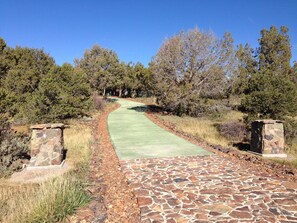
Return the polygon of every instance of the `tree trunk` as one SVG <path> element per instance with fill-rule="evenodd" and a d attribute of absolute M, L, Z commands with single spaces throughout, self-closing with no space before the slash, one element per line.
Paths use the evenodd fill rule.
<path fill-rule="evenodd" d="M 122 97 L 122 89 L 119 89 L 119 97 Z"/>

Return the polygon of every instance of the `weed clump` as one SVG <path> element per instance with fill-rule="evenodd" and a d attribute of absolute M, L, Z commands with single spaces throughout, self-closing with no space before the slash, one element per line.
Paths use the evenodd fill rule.
<path fill-rule="evenodd" d="M 15 171 L 21 169 L 23 161 L 29 159 L 28 151 L 29 137 L 23 134 L 16 133 L 11 130 L 8 120 L 7 116 L 0 114 L 0 177 L 6 177 L 10 175 Z"/>
<path fill-rule="evenodd" d="M 220 134 L 229 140 L 235 142 L 242 142 L 245 138 L 247 134 L 246 128 L 244 124 L 238 121 L 228 121 L 230 122 L 225 122 L 218 125 L 218 129 Z"/>

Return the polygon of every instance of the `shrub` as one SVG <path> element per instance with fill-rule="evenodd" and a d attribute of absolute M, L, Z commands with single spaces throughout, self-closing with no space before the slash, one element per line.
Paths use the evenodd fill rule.
<path fill-rule="evenodd" d="M 31 123 L 38 122 L 52 122 L 70 118 L 73 118 L 83 116 L 89 109 L 91 104 L 90 101 L 90 87 L 87 82 L 86 76 L 82 73 L 76 72 L 71 65 L 65 64 L 61 67 L 57 67 L 50 72 L 47 76 L 40 80 L 38 88 L 27 101 L 28 102 L 24 112 L 24 116 L 28 117 Z"/>
<path fill-rule="evenodd" d="M 0 177 L 5 177 L 9 175 L 13 172 L 21 168 L 24 159 L 29 159 L 28 151 L 28 147 L 29 137 L 19 134 L 14 133 L 10 128 L 10 125 L 6 116 L 0 114 Z"/>
<path fill-rule="evenodd" d="M 296 142 L 297 138 L 297 121 L 295 119 L 291 118 L 286 118 L 284 124 L 285 136 L 286 144 L 289 144 L 287 145 L 292 146 L 295 140 Z"/>
<path fill-rule="evenodd" d="M 105 106 L 106 101 L 101 97 L 100 96 L 99 97 L 97 93 L 93 93 L 92 97 L 93 101 L 93 107 L 97 110 L 103 110 Z"/>
<path fill-rule="evenodd" d="M 218 125 L 218 129 L 221 135 L 228 139 L 229 140 L 236 142 L 240 142 L 243 141 L 247 134 L 246 128 L 244 124 L 240 122 L 236 121 L 231 121 L 233 122 L 228 122 Z"/>
<path fill-rule="evenodd" d="M 297 108 L 297 91 L 296 84 L 290 81 L 288 77 L 284 75 L 276 75 L 268 72 L 266 73 L 258 73 L 253 75 L 248 84 L 248 89 L 246 90 L 246 94 L 243 100 L 241 105 L 244 111 L 250 116 L 256 116 L 259 118 L 265 118 L 280 119 L 287 115 L 292 115 L 296 114 Z"/>

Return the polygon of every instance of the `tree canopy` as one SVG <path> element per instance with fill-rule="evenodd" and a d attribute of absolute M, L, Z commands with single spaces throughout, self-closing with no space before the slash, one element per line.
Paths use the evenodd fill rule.
<path fill-rule="evenodd" d="M 288 34 L 288 28 L 282 26 L 279 31 L 274 25 L 269 30 L 263 29 L 261 32 L 261 37 L 259 40 L 260 47 L 254 51 L 249 48 L 244 49 L 240 45 L 237 51 L 237 57 L 239 61 L 239 66 L 238 68 L 240 76 L 238 76 L 237 82 L 241 81 L 244 85 L 239 91 L 244 92 L 245 96 L 242 102 L 242 105 L 245 111 L 251 116 L 257 118 L 282 118 L 286 115 L 292 115 L 296 114 L 297 108 L 297 96 L 296 75 L 293 68 L 290 64 L 291 56 L 291 46 Z M 235 88 L 239 89 L 236 85 Z"/>
<path fill-rule="evenodd" d="M 185 114 L 196 116 L 207 109 L 207 100 L 228 98 L 231 94 L 243 97 L 241 108 L 252 117 L 263 117 L 280 118 L 286 115 L 294 115 L 297 110 L 297 63 L 291 66 L 291 59 L 292 55 L 288 28 L 284 26 L 278 28 L 273 26 L 268 29 L 261 29 L 258 48 L 254 49 L 248 44 L 240 44 L 235 50 L 233 39 L 230 33 L 226 33 L 220 38 L 210 31 L 202 31 L 197 28 L 181 32 L 165 40 L 147 68 L 142 63 L 128 63 L 122 62 L 114 51 L 95 44 L 91 49 L 87 49 L 82 57 L 74 61 L 75 67 L 67 63 L 61 66 L 56 65 L 54 59 L 42 49 L 36 49 L 18 46 L 13 48 L 7 46 L 4 39 L 0 38 L 0 113 L 6 113 L 16 120 L 26 120 L 31 122 L 60 120 L 66 118 L 82 116 L 90 107 L 90 97 L 93 92 L 101 93 L 103 96 L 114 95 L 121 97 L 156 96 L 158 103 L 166 109 L 180 115 Z"/>
<path fill-rule="evenodd" d="M 222 97 L 226 91 L 227 81 L 227 75 L 231 70 L 233 58 L 233 39 L 229 33 L 225 33 L 224 37 L 220 39 L 211 32 L 203 32 L 196 28 L 187 32 L 182 32 L 165 41 L 158 52 L 152 63 L 154 77 L 156 80 L 156 90 L 159 103 L 173 111 L 180 113 L 194 114 L 195 110 L 199 107 L 201 98 L 211 98 Z"/>
<path fill-rule="evenodd" d="M 43 50 L 18 46 L 14 48 L 7 47 L 4 40 L 0 38 L 0 91 L 0 113 L 7 113 L 16 120 L 24 122 L 53 121 L 65 118 L 76 117 L 87 111 L 89 106 L 88 98 L 90 95 L 90 90 L 84 74 L 77 72 L 70 64 L 66 64 L 61 67 L 56 65 L 53 58 Z"/>

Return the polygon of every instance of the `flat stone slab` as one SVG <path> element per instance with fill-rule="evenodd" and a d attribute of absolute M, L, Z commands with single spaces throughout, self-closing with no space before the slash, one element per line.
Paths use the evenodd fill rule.
<path fill-rule="evenodd" d="M 63 163 L 63 165 L 50 166 L 36 167 L 28 167 L 19 172 L 14 173 L 8 181 L 14 183 L 40 183 L 49 179 L 52 178 L 62 175 L 68 171 L 70 170 L 70 166 L 67 163 Z"/>
<path fill-rule="evenodd" d="M 218 156 L 190 156 L 186 157 L 180 157 L 153 159 L 146 159 L 124 160 L 121 161 L 122 170 L 126 176 L 137 197 L 141 210 L 141 218 L 142 222 L 222 222 L 297 222 L 297 184 L 277 179 L 265 173 L 256 172 L 250 169 L 245 169 L 225 158 Z"/>
<path fill-rule="evenodd" d="M 70 127 L 68 126 L 70 125 L 65 125 L 62 123 L 48 123 L 46 124 L 38 124 L 30 126 L 30 129 L 48 129 L 52 128 L 53 129 L 58 128 L 62 128 L 62 129 Z"/>
<path fill-rule="evenodd" d="M 143 158 L 170 157 L 178 156 L 207 155 L 211 155 L 212 153 L 173 134 L 158 126 L 145 116 L 145 112 L 147 108 L 144 104 L 122 99 L 117 99 L 117 102 L 121 104 L 120 108 L 113 112 L 108 117 L 108 123 L 109 133 L 117 154 L 120 160 Z"/>

